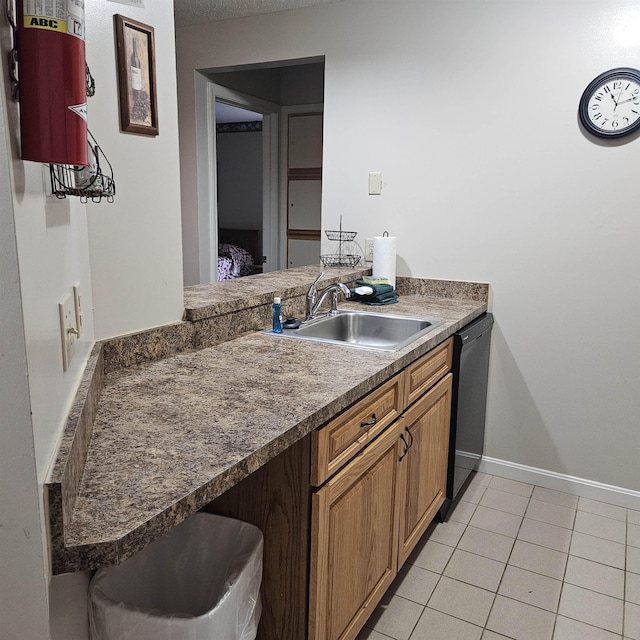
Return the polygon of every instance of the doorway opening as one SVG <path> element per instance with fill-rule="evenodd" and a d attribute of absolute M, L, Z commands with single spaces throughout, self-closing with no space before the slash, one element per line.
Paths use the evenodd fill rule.
<path fill-rule="evenodd" d="M 225 102 L 218 98 L 215 104 L 216 138 L 217 231 L 218 235 L 217 280 L 227 280 L 262 272 L 265 259 L 262 246 L 263 224 L 263 114 Z"/>
<path fill-rule="evenodd" d="M 227 265 L 221 263 L 220 256 L 227 253 L 230 245 L 238 246 L 252 256 L 252 263 L 240 273 L 234 265 L 234 274 L 245 275 L 319 262 L 320 208 L 321 191 L 316 183 L 312 189 L 293 188 L 294 202 L 290 197 L 290 119 L 305 114 L 322 115 L 324 95 L 324 58 L 315 58 L 222 69 L 200 70 L 196 82 L 196 108 L 199 260 L 201 283 L 217 281 L 221 273 L 228 277 Z M 315 157 L 322 157 L 321 124 L 318 155 L 318 135 L 311 137 L 310 144 L 315 145 Z M 304 146 L 304 136 L 296 134 L 298 157 Z M 302 219 L 309 228 L 290 228 L 290 216 L 294 226 Z M 294 178 L 298 180 L 309 175 L 298 171 Z M 321 167 L 315 167 L 314 180 L 321 172 Z"/>

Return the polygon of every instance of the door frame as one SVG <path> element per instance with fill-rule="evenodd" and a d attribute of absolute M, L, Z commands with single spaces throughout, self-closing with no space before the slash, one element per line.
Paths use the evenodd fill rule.
<path fill-rule="evenodd" d="M 195 73 L 195 98 L 196 166 L 199 255 L 199 278 L 201 284 L 217 281 L 218 212 L 217 205 L 216 134 L 215 102 L 219 101 L 263 114 L 263 226 L 262 233 L 263 253 L 268 257 L 263 271 L 281 270 L 279 239 L 281 234 L 280 197 L 279 190 L 280 178 L 279 155 L 280 105 L 218 85 L 200 73 Z"/>

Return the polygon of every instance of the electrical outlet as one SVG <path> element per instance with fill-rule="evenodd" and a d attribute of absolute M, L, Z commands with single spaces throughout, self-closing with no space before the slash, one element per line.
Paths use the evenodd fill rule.
<path fill-rule="evenodd" d="M 75 307 L 72 295 L 66 294 L 61 300 L 58 305 L 60 325 L 60 334 L 62 350 L 63 367 L 63 371 L 67 371 L 74 354 L 75 348 L 75 343 L 77 339 L 78 333 L 75 323 Z"/>
<path fill-rule="evenodd" d="M 80 294 L 80 283 L 75 283 L 72 288 L 73 290 L 74 305 L 75 311 L 75 324 L 77 331 L 77 338 L 79 339 L 82 334 L 83 328 L 82 300 Z"/>
<path fill-rule="evenodd" d="M 374 242 L 373 238 L 367 238 L 365 241 L 365 262 L 373 262 L 373 252 Z"/>

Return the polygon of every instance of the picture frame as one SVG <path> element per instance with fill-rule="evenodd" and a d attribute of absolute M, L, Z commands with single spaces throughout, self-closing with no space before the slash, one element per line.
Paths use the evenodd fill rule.
<path fill-rule="evenodd" d="M 154 28 L 121 15 L 115 13 L 114 18 L 117 55 L 118 88 L 120 113 L 120 125 L 121 131 L 153 136 L 159 135 L 158 120 L 156 82 Z"/>

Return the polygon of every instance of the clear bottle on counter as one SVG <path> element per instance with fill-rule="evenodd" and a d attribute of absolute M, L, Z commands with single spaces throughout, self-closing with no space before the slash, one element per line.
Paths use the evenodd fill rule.
<path fill-rule="evenodd" d="M 281 297 L 274 297 L 272 306 L 273 316 L 273 320 L 272 329 L 274 333 L 282 333 L 283 329 L 282 322 L 282 312 Z"/>

